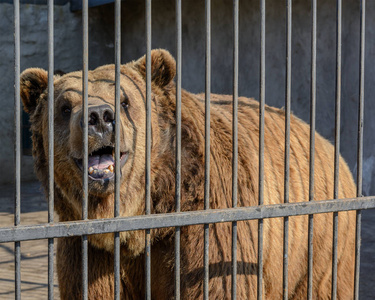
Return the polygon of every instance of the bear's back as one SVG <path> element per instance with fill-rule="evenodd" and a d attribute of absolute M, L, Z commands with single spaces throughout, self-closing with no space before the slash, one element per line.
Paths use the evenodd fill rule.
<path fill-rule="evenodd" d="M 211 165 L 211 175 L 220 179 L 218 185 L 212 180 L 211 192 L 215 199 L 210 201 L 212 208 L 222 208 L 231 207 L 232 153 L 232 121 L 233 97 L 229 95 L 219 95 L 211 94 Z M 259 102 L 252 99 L 240 97 L 238 101 L 238 206 L 251 206 L 258 205 L 259 175 Z M 265 106 L 264 157 L 264 205 L 284 203 L 285 133 L 285 110 Z M 296 117 L 291 115 L 290 150 L 289 203 L 309 201 L 310 126 Z M 290 298 L 300 299 L 306 297 L 307 278 L 308 216 L 289 217 L 289 274 Z M 283 218 L 264 219 L 264 280 L 273 284 L 264 288 L 266 297 L 272 299 L 282 295 L 283 243 Z M 332 238 L 333 218 L 331 214 L 314 215 L 314 272 L 315 298 L 319 299 L 319 295 L 329 295 L 332 263 Z M 339 217 L 339 230 L 338 253 L 339 258 L 338 287 L 338 298 L 344 298 L 352 292 L 354 275 L 354 260 L 355 212 L 340 212 Z M 314 200 L 326 200 L 334 198 L 334 146 L 319 134 L 315 132 L 314 195 Z M 352 175 L 344 159 L 340 156 L 338 198 L 348 198 L 355 197 L 356 189 Z M 252 220 L 239 225 L 239 240 L 245 240 L 244 232 L 252 232 L 253 244 L 257 239 L 257 226 Z M 254 251 L 254 246 L 243 244 L 241 252 Z M 203 105 L 205 95 L 201 94 L 197 96 Z M 220 192 L 226 196 L 220 196 Z"/>

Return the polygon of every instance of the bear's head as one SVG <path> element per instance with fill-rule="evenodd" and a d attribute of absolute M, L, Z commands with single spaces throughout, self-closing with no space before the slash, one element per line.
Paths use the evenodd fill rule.
<path fill-rule="evenodd" d="M 82 101 L 84 93 L 82 85 L 82 71 L 74 72 L 54 77 L 54 179 L 57 192 L 68 201 L 77 219 L 81 216 L 82 200 L 83 173 L 87 173 L 89 194 L 89 218 L 113 217 L 113 197 L 115 185 L 114 163 L 115 165 L 115 65 L 107 65 L 88 72 L 88 151 L 89 155 L 87 168 L 83 169 L 83 108 Z M 120 123 L 121 215 L 134 215 L 142 213 L 144 204 L 146 118 L 146 56 L 121 66 L 120 75 Z M 45 70 L 33 68 L 24 71 L 21 75 L 21 96 L 24 109 L 30 116 L 33 139 L 33 153 L 37 175 L 47 190 L 48 178 L 48 75 Z M 157 113 L 157 101 L 165 101 L 173 92 L 172 86 L 176 70 L 174 58 L 166 50 L 153 50 L 151 54 L 152 106 L 152 150 L 154 154 L 160 142 L 160 121 Z M 142 198 L 124 202 L 125 195 Z"/>

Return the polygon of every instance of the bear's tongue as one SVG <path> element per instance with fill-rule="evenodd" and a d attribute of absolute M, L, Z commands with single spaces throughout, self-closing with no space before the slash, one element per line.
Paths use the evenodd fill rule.
<path fill-rule="evenodd" d="M 114 164 L 114 160 L 112 155 L 108 154 L 105 154 L 101 155 L 93 155 L 89 156 L 88 161 L 88 166 L 89 170 L 91 166 L 94 170 L 102 170 L 106 169 L 110 166 Z"/>

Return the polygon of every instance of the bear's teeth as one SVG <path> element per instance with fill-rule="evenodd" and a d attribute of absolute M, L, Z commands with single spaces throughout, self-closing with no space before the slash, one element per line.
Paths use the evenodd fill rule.
<path fill-rule="evenodd" d="M 114 171 L 114 166 L 112 165 L 110 165 L 107 170 L 108 170 L 113 173 Z"/>
<path fill-rule="evenodd" d="M 92 167 L 91 166 L 88 170 L 88 171 L 91 176 L 94 172 L 94 168 Z"/>

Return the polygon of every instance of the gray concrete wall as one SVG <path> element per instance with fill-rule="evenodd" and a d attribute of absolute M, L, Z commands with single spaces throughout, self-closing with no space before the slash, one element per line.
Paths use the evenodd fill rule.
<path fill-rule="evenodd" d="M 5 171 L 0 173 L 0 184 L 10 183 L 14 181 L 13 129 L 14 111 L 14 60 L 13 21 L 13 6 L 9 4 L 0 4 L 0 74 L 4 74 L 0 83 L 0 102 L 3 108 L 0 112 L 0 125 L 2 129 L 0 133 L 0 161 Z M 21 5 L 20 14 L 21 49 L 21 71 L 32 66 L 48 69 L 47 5 Z M 82 29 L 81 14 L 70 12 L 69 4 L 64 6 L 55 6 L 54 12 L 55 24 L 55 44 L 55 69 L 63 70 L 67 72 L 82 69 Z M 107 26 L 103 26 L 100 8 L 95 8 L 90 11 L 90 48 L 91 52 L 90 65 L 95 66 L 110 62 L 113 56 L 113 42 Z M 22 156 L 22 180 L 31 180 L 36 178 L 34 174 L 32 156 Z M 105 24 L 110 22 L 106 19 Z"/>
<path fill-rule="evenodd" d="M 359 93 L 359 1 L 350 0 L 343 2 L 342 92 L 341 152 L 349 164 L 351 170 L 355 173 L 356 159 L 357 112 Z M 336 0 L 318 1 L 317 111 L 317 131 L 332 141 L 334 136 L 335 71 L 335 22 Z M 311 11 L 309 1 L 295 0 L 293 4 L 292 112 L 301 118 L 309 122 L 310 81 Z M 0 100 L 6 108 L 1 111 L 0 123 L 3 129 L 0 134 L 1 146 L 1 162 L 7 171 L 0 174 L 0 182 L 11 181 L 10 173 L 13 167 L 12 127 L 13 113 L 13 65 L 12 5 L 0 4 L 0 71 L 6 75 L 0 83 L 2 92 Z M 266 103 L 273 106 L 283 107 L 285 100 L 285 1 L 267 1 L 266 48 Z M 183 36 L 182 86 L 186 89 L 193 92 L 204 92 L 205 18 L 203 1 L 184 1 L 182 18 Z M 212 0 L 212 92 L 232 94 L 232 1 Z M 240 61 L 239 94 L 245 96 L 259 98 L 259 1 L 252 0 L 240 2 Z M 364 194 L 375 194 L 375 162 L 374 137 L 375 121 L 371 116 L 375 111 L 373 96 L 375 92 L 375 1 L 367 1 L 365 112 L 364 153 Z M 47 68 L 47 47 L 46 6 L 21 5 L 21 70 L 33 66 Z M 81 69 L 81 17 L 79 13 L 71 13 L 68 6 L 55 8 L 55 68 L 67 71 Z M 113 4 L 90 9 L 90 68 L 114 62 Z M 145 53 L 144 2 L 132 0 L 122 2 L 122 61 L 126 62 L 139 57 Z M 154 0 L 153 4 L 152 21 L 152 48 L 165 48 L 175 54 L 175 23 L 174 0 Z M 23 174 L 25 179 L 32 178 L 31 161 L 28 157 L 24 161 Z"/>

